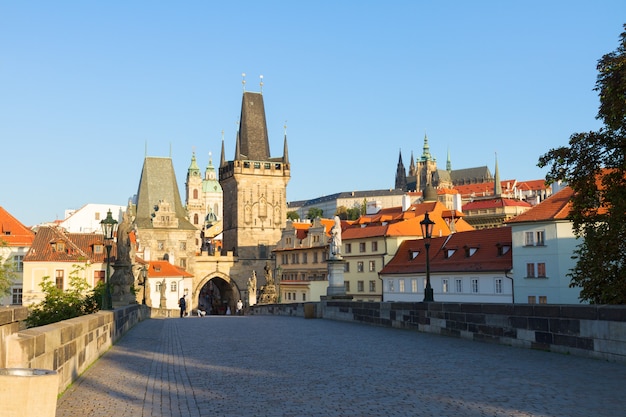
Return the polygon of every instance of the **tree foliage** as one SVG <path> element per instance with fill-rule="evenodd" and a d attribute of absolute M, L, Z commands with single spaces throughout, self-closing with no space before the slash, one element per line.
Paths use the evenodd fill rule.
<path fill-rule="evenodd" d="M 14 263 L 4 258 L 2 254 L 4 249 L 7 247 L 6 242 L 0 239 L 0 296 L 9 295 L 11 286 L 12 286 L 16 276 Z"/>
<path fill-rule="evenodd" d="M 287 219 L 290 220 L 294 221 L 299 220 L 299 215 L 297 211 L 288 211 L 287 214 Z"/>
<path fill-rule="evenodd" d="M 552 149 L 539 158 L 539 167 L 550 166 L 546 178 L 547 182 L 566 181 L 573 190 L 571 218 L 576 236 L 581 237 L 583 242 L 575 249 L 576 266 L 567 274 L 571 279 L 570 287 L 581 287 L 580 299 L 591 303 L 604 304 L 626 304 L 626 89 L 626 24 L 620 38 L 620 43 L 616 51 L 604 55 L 597 63 L 598 76 L 594 90 L 599 92 L 600 103 L 597 119 L 602 120 L 604 126 L 599 131 L 573 134 L 570 138 L 569 146 Z"/>
<path fill-rule="evenodd" d="M 44 277 L 40 285 L 45 295 L 44 301 L 32 307 L 29 315 L 26 321 L 28 327 L 33 327 L 40 326 L 96 312 L 100 309 L 100 297 L 97 295 L 102 293 L 103 284 L 91 291 L 85 278 L 80 276 L 81 271 L 84 271 L 85 267 L 80 265 L 75 265 L 69 277 L 69 287 L 66 291 L 57 287 L 50 277 Z"/>
<path fill-rule="evenodd" d="M 319 208 L 315 207 L 313 207 L 308 210 L 306 218 L 312 220 L 313 220 L 316 218 L 322 218 L 323 214 L 323 210 Z"/>

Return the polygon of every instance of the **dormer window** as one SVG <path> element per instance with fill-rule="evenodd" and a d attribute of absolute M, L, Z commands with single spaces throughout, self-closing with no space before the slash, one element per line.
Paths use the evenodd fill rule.
<path fill-rule="evenodd" d="M 103 253 L 103 245 L 99 244 L 95 244 L 93 248 L 95 254 L 99 254 Z"/>
<path fill-rule="evenodd" d="M 512 246 L 508 245 L 497 244 L 498 252 L 498 256 L 502 256 L 509 252 Z"/>
<path fill-rule="evenodd" d="M 445 249 L 445 258 L 450 258 L 456 251 L 456 249 Z"/>
<path fill-rule="evenodd" d="M 478 248 L 476 247 L 467 247 L 466 245 L 465 250 L 465 255 L 466 257 L 470 257 L 474 255 L 477 252 Z"/>
<path fill-rule="evenodd" d="M 418 256 L 420 252 L 418 251 L 412 250 L 414 251 L 409 251 L 410 257 L 410 259 L 414 259 Z"/>

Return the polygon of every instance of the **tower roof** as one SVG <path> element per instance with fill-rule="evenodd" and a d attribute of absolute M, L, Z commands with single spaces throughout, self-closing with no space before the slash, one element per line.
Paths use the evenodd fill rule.
<path fill-rule="evenodd" d="M 161 201 L 167 201 L 170 205 L 178 220 L 179 229 L 184 229 L 195 230 L 195 227 L 186 218 L 186 212 L 183 206 L 179 191 L 171 158 L 159 157 L 146 157 L 143 166 L 137 196 L 137 209 L 136 222 L 139 227 L 144 228 L 152 228 L 152 216 Z"/>
<path fill-rule="evenodd" d="M 235 156 L 235 159 L 243 159 L 263 161 L 270 159 L 270 152 L 263 97 L 262 93 L 245 92 L 243 93 L 238 140 L 238 151 Z"/>

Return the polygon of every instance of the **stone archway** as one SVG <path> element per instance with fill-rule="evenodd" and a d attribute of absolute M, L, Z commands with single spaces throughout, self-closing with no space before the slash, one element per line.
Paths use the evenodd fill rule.
<path fill-rule="evenodd" d="M 206 315 L 223 315 L 230 311 L 230 314 L 235 314 L 237 301 L 242 298 L 241 293 L 235 282 L 228 276 L 224 274 L 216 273 L 204 278 L 193 291 L 193 297 L 194 311 L 200 310 L 206 312 Z"/>

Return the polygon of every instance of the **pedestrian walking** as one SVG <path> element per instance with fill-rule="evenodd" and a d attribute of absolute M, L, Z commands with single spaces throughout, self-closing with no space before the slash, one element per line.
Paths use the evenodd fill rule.
<path fill-rule="evenodd" d="M 180 317 L 183 318 L 186 312 L 186 302 L 185 295 L 179 299 L 180 315 Z"/>

